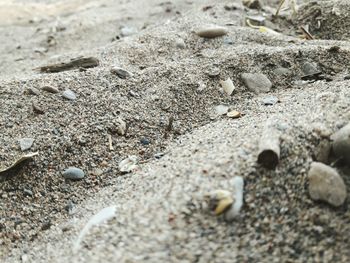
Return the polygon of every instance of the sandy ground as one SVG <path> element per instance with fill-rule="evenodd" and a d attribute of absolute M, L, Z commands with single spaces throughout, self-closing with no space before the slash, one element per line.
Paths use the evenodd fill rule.
<path fill-rule="evenodd" d="M 350 121 L 350 98 L 349 79 L 350 48 L 347 27 L 350 17 L 345 8 L 334 9 L 329 0 L 301 7 L 296 17 L 287 9 L 277 18 L 270 17 L 277 7 L 277 1 L 264 1 L 260 11 L 245 8 L 240 1 L 154 1 L 9 1 L 1 0 L 0 5 L 0 104 L 0 167 L 6 167 L 23 154 L 17 140 L 26 137 L 34 138 L 33 147 L 24 153 L 39 151 L 38 155 L 18 171 L 0 181 L 0 262 L 297 262 L 350 262 L 350 213 L 347 201 L 338 208 L 311 199 L 308 193 L 307 171 L 316 154 L 318 145 Z M 244 178 L 244 203 L 240 216 L 231 223 L 211 214 L 203 203 L 203 194 L 216 189 L 232 190 L 232 180 L 236 175 Z M 272 122 L 282 134 L 280 163 L 275 170 L 268 170 L 257 164 L 258 144 L 266 122 Z M 101 63 L 95 68 L 44 74 L 32 69 L 52 63 L 68 61 L 79 56 L 95 56 Z M 77 251 L 72 248 L 80 232 L 92 216 L 107 206 L 116 206 L 116 215 L 106 223 L 91 229 Z M 247 89 L 240 77 L 244 72 L 265 73 L 274 85 L 269 93 L 254 94 Z M 245 25 L 244 17 L 258 14 L 267 16 L 265 25 L 281 33 L 277 35 L 260 32 Z M 212 24 L 226 27 L 229 34 L 213 39 L 200 38 L 193 31 Z M 314 63 L 325 78 L 314 82 L 301 81 L 302 65 L 306 62 Z M 130 155 L 139 157 L 139 168 L 127 175 L 119 172 L 118 163 Z M 302 40 L 297 26 L 308 24 L 311 16 L 320 21 L 321 27 L 309 23 L 316 40 Z M 69 165 L 81 168 L 86 174 L 83 180 L 73 181 L 63 178 L 62 173 Z M 214 108 L 223 104 L 242 113 L 242 117 L 235 119 L 215 115 Z M 230 97 L 222 91 L 219 81 L 230 77 L 237 88 Z M 109 71 L 115 65 L 133 73 L 123 80 Z M 114 131 L 120 117 L 127 123 L 127 133 L 122 136 Z M 343 167 L 336 167 L 350 190 L 350 173 Z M 75 92 L 78 99 L 71 101 L 62 98 L 62 92 L 68 88 Z M 268 96 L 275 96 L 280 101 L 270 107 L 261 103 Z M 40 89 L 47 84 L 56 88 L 60 92 L 54 95 Z M 42 109 L 42 114 L 33 111 L 33 103 Z M 346 1 L 338 1 L 336 7 L 349 6 Z M 40 90 L 36 96 L 27 91 L 33 88 Z"/>

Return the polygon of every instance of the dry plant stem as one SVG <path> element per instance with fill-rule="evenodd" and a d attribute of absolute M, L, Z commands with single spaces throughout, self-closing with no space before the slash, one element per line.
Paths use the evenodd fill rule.
<path fill-rule="evenodd" d="M 263 132 L 259 144 L 258 164 L 259 163 L 261 164 L 265 167 L 269 169 L 273 169 L 278 165 L 280 156 L 280 134 L 277 130 L 277 129 L 271 126 L 267 125 Z"/>
<path fill-rule="evenodd" d="M 111 151 L 115 150 L 114 149 L 113 145 L 112 144 L 112 138 L 110 134 L 108 134 L 109 149 Z"/>
<path fill-rule="evenodd" d="M 96 58 L 92 57 L 88 57 L 84 58 L 78 58 L 70 60 L 72 61 L 48 65 L 47 66 L 39 67 L 38 70 L 43 73 L 53 73 L 65 71 L 82 68 L 88 68 L 95 67 L 99 65 L 99 60 Z"/>

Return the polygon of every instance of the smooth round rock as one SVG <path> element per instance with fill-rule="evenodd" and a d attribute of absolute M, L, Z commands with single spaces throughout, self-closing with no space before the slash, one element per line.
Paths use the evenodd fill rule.
<path fill-rule="evenodd" d="M 331 136 L 332 142 L 333 140 L 332 147 L 333 153 L 335 157 L 344 160 L 347 165 L 350 166 L 350 123 L 349 123 Z"/>
<path fill-rule="evenodd" d="M 46 85 L 47 86 L 44 86 L 41 88 L 42 90 L 50 93 L 54 93 L 54 94 L 59 92 L 60 91 L 56 88 L 55 87 Z"/>
<path fill-rule="evenodd" d="M 69 100 L 75 100 L 76 98 L 76 96 L 74 92 L 69 89 L 65 90 L 62 94 L 63 97 Z"/>
<path fill-rule="evenodd" d="M 204 27 L 196 31 L 196 34 L 201 37 L 206 38 L 214 38 L 222 36 L 227 34 L 228 32 L 226 28 L 218 26 L 207 26 L 209 27 Z"/>
<path fill-rule="evenodd" d="M 346 187 L 343 180 L 336 170 L 329 166 L 319 162 L 313 162 L 308 173 L 309 187 L 309 191 L 310 197 L 314 200 L 319 200 L 324 201 L 336 207 L 337 207 L 343 204 L 347 196 Z"/>
<path fill-rule="evenodd" d="M 83 178 L 84 178 L 85 174 L 81 169 L 74 167 L 70 167 L 64 171 L 63 174 L 64 178 L 74 180 L 79 180 Z"/>
<path fill-rule="evenodd" d="M 19 139 L 19 141 L 20 147 L 22 151 L 25 151 L 31 148 L 33 144 L 34 140 L 33 138 L 23 138 Z"/>
<path fill-rule="evenodd" d="M 272 83 L 271 82 L 267 77 L 267 76 L 261 73 L 243 73 L 241 76 L 244 83 L 249 90 L 255 93 L 264 93 L 269 92 L 272 87 Z"/>

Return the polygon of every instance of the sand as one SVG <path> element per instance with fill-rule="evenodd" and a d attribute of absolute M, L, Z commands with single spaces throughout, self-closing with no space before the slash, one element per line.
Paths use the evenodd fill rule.
<path fill-rule="evenodd" d="M 269 19 L 277 6 L 277 1 L 263 1 L 264 11 L 268 17 L 266 25 L 281 34 L 262 33 L 244 24 L 244 17 L 258 12 L 243 7 L 240 1 L 105 1 L 0 1 L 1 11 L 4 6 L 10 11 L 0 21 L 1 50 L 0 79 L 0 167 L 7 167 L 22 154 L 39 151 L 38 156 L 15 172 L 0 181 L 0 262 L 300 262 L 349 262 L 350 214 L 347 201 L 338 208 L 311 199 L 308 193 L 307 173 L 317 154 L 318 145 L 350 121 L 350 93 L 348 75 L 350 48 L 343 23 L 337 22 L 338 16 L 329 11 L 329 1 L 317 1 L 334 26 L 335 35 L 310 27 L 314 40 L 303 40 L 298 37 L 298 24 L 308 20 L 302 16 L 310 9 L 301 8 L 295 18 L 290 10 L 282 11 L 280 18 Z M 240 175 L 244 180 L 244 202 L 240 216 L 230 223 L 212 214 L 203 200 L 205 193 L 218 189 L 232 190 L 232 178 Z M 257 163 L 259 139 L 267 122 L 272 123 L 281 133 L 280 162 L 274 171 L 264 168 Z M 93 56 L 100 60 L 98 67 L 55 73 L 42 73 L 33 69 L 53 63 L 68 61 L 79 56 Z M 93 215 L 108 206 L 116 206 L 116 216 L 89 231 L 76 252 L 73 247 L 82 229 Z M 241 73 L 264 73 L 274 85 L 268 93 L 254 93 L 249 91 L 241 79 Z M 225 26 L 229 32 L 226 36 L 211 39 L 199 38 L 194 32 L 208 25 Z M 318 81 L 302 81 L 304 62 L 313 63 L 323 73 Z M 119 172 L 118 163 L 130 155 L 136 155 L 139 160 L 138 169 L 126 174 Z M 62 172 L 70 166 L 80 167 L 86 174 L 83 180 L 73 181 L 64 179 Z M 242 116 L 236 119 L 216 115 L 214 110 L 220 104 L 240 112 Z M 231 79 L 236 87 L 230 97 L 221 89 L 220 80 Z M 26 152 L 21 151 L 18 140 L 25 137 L 34 138 L 33 146 Z M 115 65 L 133 74 L 123 80 L 110 71 Z M 343 165 L 336 167 L 349 189 L 350 173 Z M 62 98 L 62 91 L 71 89 L 78 97 L 72 101 Z M 120 118 L 128 124 L 125 136 L 118 134 L 117 129 Z M 275 96 L 279 102 L 269 106 L 262 103 L 267 96 Z M 40 89 L 47 84 L 56 88 L 60 93 L 54 94 Z M 42 110 L 42 114 L 33 111 L 33 103 Z M 34 88 L 40 91 L 38 95 L 29 92 Z M 349 19 L 345 10 L 341 15 Z M 132 32 L 127 37 L 121 33 Z M 10 12 L 16 12 L 16 19 Z"/>

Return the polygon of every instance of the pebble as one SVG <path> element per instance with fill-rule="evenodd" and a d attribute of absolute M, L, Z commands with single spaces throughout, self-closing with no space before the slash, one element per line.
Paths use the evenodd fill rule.
<path fill-rule="evenodd" d="M 207 74 L 211 77 L 215 77 L 219 75 L 220 73 L 220 68 L 213 66 L 214 67 L 210 67 L 207 71 Z"/>
<path fill-rule="evenodd" d="M 262 93 L 269 92 L 272 87 L 272 83 L 271 82 L 267 77 L 267 76 L 261 73 L 243 73 L 242 76 L 241 75 L 243 81 L 249 90 L 256 93 Z"/>
<path fill-rule="evenodd" d="M 223 115 L 227 114 L 227 113 L 229 109 L 229 107 L 225 105 L 219 105 L 215 107 L 215 112 L 217 116 Z"/>
<path fill-rule="evenodd" d="M 74 167 L 70 167 L 64 171 L 63 174 L 64 178 L 74 180 L 79 180 L 83 178 L 84 178 L 85 174 L 81 169 Z"/>
<path fill-rule="evenodd" d="M 142 137 L 140 141 L 142 145 L 149 145 L 150 144 L 150 140 L 149 139 L 144 137 L 143 139 Z"/>
<path fill-rule="evenodd" d="M 264 105 L 273 105 L 277 103 L 279 101 L 277 97 L 273 96 L 267 96 L 265 97 L 264 97 L 262 101 Z"/>
<path fill-rule="evenodd" d="M 124 26 L 124 27 L 121 28 L 121 36 L 124 37 L 130 36 L 135 34 L 137 33 L 137 29 L 136 28 Z"/>
<path fill-rule="evenodd" d="M 133 76 L 133 74 L 128 71 L 123 69 L 119 67 L 113 67 L 110 71 L 111 73 L 116 75 L 120 78 L 122 79 L 126 79 Z"/>
<path fill-rule="evenodd" d="M 227 117 L 232 118 L 237 118 L 241 117 L 241 113 L 239 111 L 233 110 L 228 112 L 227 113 Z"/>
<path fill-rule="evenodd" d="M 34 140 L 33 138 L 23 138 L 19 139 L 19 141 L 20 147 L 22 151 L 25 151 L 31 148 L 33 144 Z"/>
<path fill-rule="evenodd" d="M 322 163 L 318 162 L 313 162 L 308 173 L 309 187 L 309 191 L 310 197 L 314 200 L 321 200 L 326 202 L 336 207 L 342 205 L 346 198 L 346 187 L 342 178 L 335 169 Z"/>
<path fill-rule="evenodd" d="M 274 69 L 274 71 L 273 71 L 275 75 L 280 76 L 287 76 L 291 75 L 291 71 L 287 68 L 281 67 L 277 67 L 279 68 Z"/>
<path fill-rule="evenodd" d="M 214 38 L 222 36 L 227 34 L 228 32 L 226 28 L 225 27 L 217 26 L 207 26 L 209 27 L 205 27 L 198 30 L 196 32 L 197 35 L 204 38 Z"/>
<path fill-rule="evenodd" d="M 314 63 L 306 62 L 303 64 L 302 64 L 301 68 L 304 75 L 307 76 L 317 74 L 321 72 L 317 69 L 315 64 Z"/>
<path fill-rule="evenodd" d="M 32 191 L 28 189 L 24 189 L 23 194 L 24 192 L 24 196 L 33 196 L 33 192 Z"/>
<path fill-rule="evenodd" d="M 76 98 L 76 96 L 74 92 L 69 89 L 65 90 L 62 94 L 63 97 L 69 100 L 75 100 Z"/>
<path fill-rule="evenodd" d="M 181 38 L 177 38 L 175 41 L 175 45 L 177 48 L 184 49 L 186 48 L 186 45 L 183 39 Z"/>
<path fill-rule="evenodd" d="M 33 87 L 29 87 L 28 89 L 28 93 L 32 95 L 39 95 L 40 93 L 41 92 L 37 89 Z"/>
<path fill-rule="evenodd" d="M 333 141 L 332 145 L 332 149 L 335 157 L 343 159 L 348 166 L 350 166 L 350 123 L 349 123 L 332 135 L 331 136 L 331 140 Z"/>
<path fill-rule="evenodd" d="M 33 112 L 39 114 L 44 114 L 44 110 L 34 102 L 33 101 L 32 106 Z"/>
<path fill-rule="evenodd" d="M 261 9 L 261 5 L 262 6 L 259 0 L 243 0 L 242 2 L 244 6 L 245 6 L 252 9 Z"/>
<path fill-rule="evenodd" d="M 41 89 L 44 91 L 51 93 L 55 93 L 53 94 L 59 93 L 59 90 L 56 88 L 52 86 L 43 86 Z"/>

